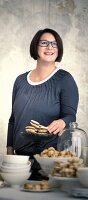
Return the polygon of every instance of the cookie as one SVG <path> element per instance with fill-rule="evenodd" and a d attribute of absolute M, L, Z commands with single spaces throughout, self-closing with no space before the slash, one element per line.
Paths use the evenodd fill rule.
<path fill-rule="evenodd" d="M 40 123 L 34 120 L 31 120 L 32 123 L 39 125 Z"/>
<path fill-rule="evenodd" d="M 31 189 L 32 191 L 33 187 L 33 184 L 27 183 L 24 184 L 24 189 Z"/>
<path fill-rule="evenodd" d="M 25 129 L 26 132 L 29 133 L 37 133 L 37 129 L 34 127 L 30 126 L 26 126 Z"/>
<path fill-rule="evenodd" d="M 36 128 L 30 125 L 28 126 L 26 126 L 25 129 L 36 129 Z"/>
<path fill-rule="evenodd" d="M 34 120 L 31 120 L 30 122 L 31 126 L 36 127 L 34 128 L 39 128 L 40 123 Z"/>
<path fill-rule="evenodd" d="M 39 125 L 39 129 L 40 128 L 48 130 L 48 127 L 41 125 Z"/>
<path fill-rule="evenodd" d="M 38 133 L 36 131 L 31 129 L 27 129 L 26 131 L 28 134 L 32 133 L 36 134 L 34 133 Z"/>
<path fill-rule="evenodd" d="M 41 133 L 48 133 L 48 128 L 44 126 L 40 125 L 38 129 L 38 132 Z"/>
<path fill-rule="evenodd" d="M 47 133 L 49 132 L 45 129 L 38 129 L 38 133 Z"/>
<path fill-rule="evenodd" d="M 32 183 L 34 184 L 30 183 L 25 183 L 24 185 L 24 189 L 35 190 L 37 191 L 38 189 L 39 191 L 45 189 L 49 189 L 50 188 L 48 182 L 49 181 L 44 180 L 39 183 Z"/>

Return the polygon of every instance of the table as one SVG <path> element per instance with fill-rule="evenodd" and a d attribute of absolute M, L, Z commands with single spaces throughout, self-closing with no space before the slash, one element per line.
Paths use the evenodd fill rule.
<path fill-rule="evenodd" d="M 22 190 L 18 187 L 19 188 L 11 187 L 2 187 L 4 188 L 0 188 L 0 200 L 78 200 L 81 198 L 78 198 L 74 197 L 76 198 L 70 196 L 65 192 L 60 191 L 60 189 L 59 188 L 48 192 L 30 192 L 20 191 Z M 80 199 L 82 200 L 84 200 L 84 198 L 83 198 Z"/>

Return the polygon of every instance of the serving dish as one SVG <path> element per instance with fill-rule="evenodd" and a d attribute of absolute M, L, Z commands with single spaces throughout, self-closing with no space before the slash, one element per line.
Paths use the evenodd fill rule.
<path fill-rule="evenodd" d="M 21 136 L 26 137 L 30 137 L 28 136 L 34 137 L 39 136 L 40 138 L 43 137 L 49 137 L 53 136 L 53 134 L 45 133 L 38 133 L 40 132 L 35 133 L 29 132 L 28 134 L 25 130 L 24 132 L 21 132 Z"/>
<path fill-rule="evenodd" d="M 57 176 L 53 176 L 52 175 L 53 179 L 59 180 L 57 181 L 64 182 L 62 181 L 67 182 L 79 182 L 78 178 L 76 177 L 63 177 Z"/>
<path fill-rule="evenodd" d="M 67 162 L 68 160 L 74 158 L 72 157 L 43 157 L 45 156 L 42 157 L 38 154 L 34 155 L 35 158 L 38 162 L 45 173 L 45 174 L 49 176 L 51 174 L 52 174 L 54 167 L 55 162 L 60 161 Z"/>
<path fill-rule="evenodd" d="M 70 177 L 62 177 L 56 176 L 52 176 L 52 179 L 57 181 L 60 189 L 61 191 L 68 192 L 74 187 L 75 188 L 80 187 L 80 184 L 78 178 Z"/>
<path fill-rule="evenodd" d="M 27 192 L 48 192 L 52 191 L 52 188 L 42 189 L 26 189 L 22 188 L 19 190 Z"/>
<path fill-rule="evenodd" d="M 45 180 L 39 181 L 33 181 L 29 180 L 27 181 L 23 184 L 23 185 L 21 189 L 22 191 L 26 191 L 33 192 L 31 191 L 36 192 L 46 192 L 51 191 L 52 187 L 50 185 L 49 181 Z"/>

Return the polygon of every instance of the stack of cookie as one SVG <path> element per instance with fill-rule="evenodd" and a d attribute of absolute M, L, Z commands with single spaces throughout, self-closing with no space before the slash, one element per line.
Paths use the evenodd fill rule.
<path fill-rule="evenodd" d="M 28 182 L 30 183 L 25 183 L 24 185 L 24 189 L 35 190 L 39 190 L 50 189 L 50 185 L 49 185 L 48 181 L 44 180 L 39 183 L 32 183 Z"/>
<path fill-rule="evenodd" d="M 76 157 L 76 154 L 73 152 L 69 150 L 70 151 L 66 150 L 60 151 L 56 150 L 54 147 L 50 147 L 48 148 L 43 150 L 39 155 L 42 157 L 64 157 L 62 158 L 67 157 L 69 158 Z M 61 161 L 60 160 L 60 162 L 61 162 Z"/>
<path fill-rule="evenodd" d="M 49 133 L 48 130 L 48 128 L 42 125 L 38 122 L 34 120 L 31 120 L 29 125 L 25 127 L 25 131 L 29 134 L 31 133 L 38 134 L 45 134 Z"/>
<path fill-rule="evenodd" d="M 84 166 L 83 161 L 83 160 L 76 157 L 77 158 L 70 159 L 69 158 L 67 162 L 61 161 L 56 161 L 54 164 L 54 168 L 52 174 L 53 176 L 68 177 L 76 177 L 77 173 L 77 169 L 80 167 L 83 167 Z"/>

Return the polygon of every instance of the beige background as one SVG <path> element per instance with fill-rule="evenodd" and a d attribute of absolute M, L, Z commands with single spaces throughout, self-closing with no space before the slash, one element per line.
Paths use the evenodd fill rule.
<path fill-rule="evenodd" d="M 30 42 L 35 33 L 40 29 L 47 27 L 55 29 L 61 36 L 63 40 L 64 46 L 64 54 L 62 62 L 58 64 L 58 67 L 66 70 L 70 72 L 74 77 L 78 85 L 79 90 L 80 98 L 77 116 L 77 120 L 79 127 L 83 129 L 88 133 L 88 0 L 0 0 L 0 153 L 5 152 L 6 148 L 7 128 L 9 116 L 10 116 L 11 108 L 12 89 L 16 76 L 35 67 L 37 63 L 30 58 L 29 52 L 29 48 Z"/>

